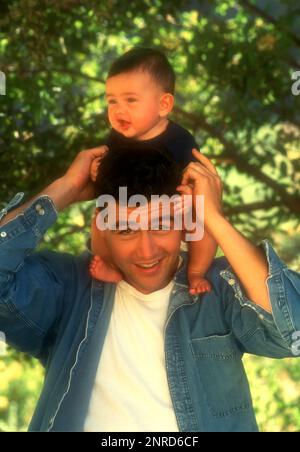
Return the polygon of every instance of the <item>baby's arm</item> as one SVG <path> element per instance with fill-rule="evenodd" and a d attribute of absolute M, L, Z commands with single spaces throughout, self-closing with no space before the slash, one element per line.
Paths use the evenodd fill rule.
<path fill-rule="evenodd" d="M 211 285 L 208 280 L 206 280 L 204 276 L 211 264 L 215 256 L 217 249 L 217 244 L 210 234 L 205 231 L 204 234 L 203 239 L 199 241 L 191 241 L 187 242 L 188 246 L 189 255 L 188 272 L 188 276 L 190 288 L 190 293 L 194 295 L 200 293 L 206 292 L 211 290 Z"/>

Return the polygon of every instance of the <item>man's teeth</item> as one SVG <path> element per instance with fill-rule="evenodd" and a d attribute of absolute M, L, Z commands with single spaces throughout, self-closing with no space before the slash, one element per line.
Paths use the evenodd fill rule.
<path fill-rule="evenodd" d="M 140 264 L 139 266 L 145 268 L 151 268 L 158 264 L 160 262 L 158 261 L 155 262 L 151 264 L 142 264 L 144 265 Z"/>

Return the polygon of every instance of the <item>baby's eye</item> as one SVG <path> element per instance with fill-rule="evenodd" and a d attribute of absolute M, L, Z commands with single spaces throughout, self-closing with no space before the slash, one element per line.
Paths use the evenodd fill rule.
<path fill-rule="evenodd" d="M 112 104 L 116 104 L 116 101 L 112 99 L 110 99 L 109 101 L 108 99 L 108 104 L 111 105 Z"/>
<path fill-rule="evenodd" d="M 127 102 L 132 103 L 136 102 L 138 100 L 134 98 L 127 98 Z"/>

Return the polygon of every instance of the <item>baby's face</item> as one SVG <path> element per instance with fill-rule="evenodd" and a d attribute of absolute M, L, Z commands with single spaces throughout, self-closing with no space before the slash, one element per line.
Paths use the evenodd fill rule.
<path fill-rule="evenodd" d="M 141 140 L 151 139 L 160 133 L 161 123 L 165 120 L 160 107 L 160 99 L 164 93 L 161 88 L 157 86 L 150 75 L 146 71 L 138 70 L 113 76 L 108 79 L 106 83 L 106 98 L 108 105 L 108 115 L 111 126 L 117 131 L 126 137 Z"/>

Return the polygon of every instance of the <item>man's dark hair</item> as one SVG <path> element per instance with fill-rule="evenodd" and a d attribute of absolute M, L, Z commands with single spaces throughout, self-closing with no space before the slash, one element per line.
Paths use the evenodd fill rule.
<path fill-rule="evenodd" d="M 127 187 L 127 197 L 139 194 L 145 196 L 149 202 L 152 195 L 164 195 L 172 196 L 177 193 L 175 188 L 180 184 L 182 171 L 177 163 L 164 152 L 155 148 L 145 148 L 138 145 L 135 147 L 130 147 L 116 148 L 109 150 L 102 159 L 97 178 L 95 183 L 96 187 L 96 196 L 105 195 L 112 195 L 117 202 L 119 201 L 119 187 Z"/>
<path fill-rule="evenodd" d="M 136 70 L 142 70 L 149 73 L 153 78 L 162 88 L 165 92 L 174 94 L 175 88 L 175 73 L 171 65 L 166 57 L 163 53 L 156 49 L 136 47 L 127 52 L 112 63 L 108 73 L 108 78 L 124 73 Z"/>

